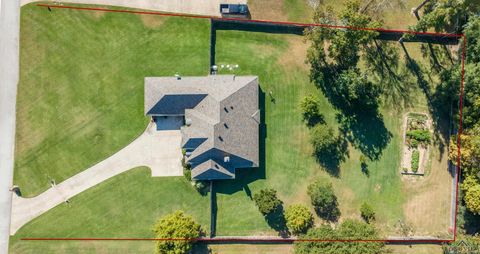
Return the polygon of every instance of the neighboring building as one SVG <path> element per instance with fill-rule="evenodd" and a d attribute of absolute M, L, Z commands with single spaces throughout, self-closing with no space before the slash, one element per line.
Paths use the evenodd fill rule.
<path fill-rule="evenodd" d="M 192 178 L 199 180 L 234 179 L 237 168 L 259 167 L 259 129 L 260 119 L 258 78 L 253 76 L 212 75 L 204 77 L 145 77 L 145 114 L 153 117 L 158 124 L 162 121 L 171 118 L 182 118 L 184 125 L 180 127 L 182 135 L 182 146 L 186 151 L 186 161 L 192 166 Z"/>

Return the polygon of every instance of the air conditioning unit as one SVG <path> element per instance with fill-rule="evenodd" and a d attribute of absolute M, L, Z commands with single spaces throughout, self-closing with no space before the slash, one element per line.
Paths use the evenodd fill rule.
<path fill-rule="evenodd" d="M 225 156 L 224 159 L 225 164 L 226 163 L 230 162 L 230 157 L 229 156 Z"/>

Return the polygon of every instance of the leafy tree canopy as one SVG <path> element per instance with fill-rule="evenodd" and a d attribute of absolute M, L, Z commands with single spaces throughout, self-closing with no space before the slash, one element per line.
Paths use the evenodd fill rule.
<path fill-rule="evenodd" d="M 310 196 L 312 205 L 314 206 L 315 210 L 319 216 L 325 219 L 330 220 L 336 220 L 340 214 L 338 206 L 337 198 L 334 192 L 332 185 L 329 183 L 324 183 L 320 181 L 316 181 L 308 186 L 308 195 Z"/>
<path fill-rule="evenodd" d="M 475 184 L 477 185 L 474 185 L 468 189 L 466 191 L 464 198 L 467 209 L 471 211 L 473 213 L 479 215 L 480 213 L 480 184 Z"/>
<path fill-rule="evenodd" d="M 195 222 L 192 217 L 186 215 L 181 211 L 177 211 L 173 213 L 163 217 L 158 221 L 154 227 L 154 231 L 157 238 L 183 238 L 188 239 L 197 238 L 201 235 L 201 230 L 200 225 Z M 158 241 L 156 244 L 156 253 L 161 254 L 179 254 L 188 253 L 192 248 L 193 244 L 193 240 L 178 241 Z"/>
<path fill-rule="evenodd" d="M 330 254 L 343 253 L 374 254 L 385 253 L 384 243 L 378 242 L 310 242 L 295 242 L 295 254 Z M 306 235 L 299 237 L 302 239 L 323 239 L 327 240 L 344 239 L 379 239 L 379 235 L 376 229 L 371 225 L 357 220 L 347 219 L 335 229 L 333 229 L 328 225 L 323 225 L 317 228 L 310 229 Z"/>

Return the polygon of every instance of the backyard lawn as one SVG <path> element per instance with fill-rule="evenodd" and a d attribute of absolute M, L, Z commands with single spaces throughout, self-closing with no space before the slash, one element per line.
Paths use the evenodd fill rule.
<path fill-rule="evenodd" d="M 19 85 L 15 182 L 28 197 L 48 189 L 50 177 L 59 182 L 103 159 L 127 144 L 143 131 L 147 120 L 143 115 L 143 77 L 148 76 L 207 75 L 209 55 L 209 23 L 204 20 L 111 13 L 94 13 L 70 10 L 47 10 L 31 5 L 22 8 L 21 45 L 21 81 Z M 414 226 L 421 229 L 424 223 L 430 225 L 426 232 L 447 231 L 450 181 L 445 185 L 446 176 L 437 172 L 424 183 L 413 187 L 403 181 L 399 175 L 402 115 L 409 110 L 385 104 L 380 107 L 381 118 L 374 121 L 362 121 L 353 126 L 354 134 L 344 161 L 337 176 L 323 170 L 312 155 L 308 129 L 302 120 L 298 102 L 306 95 L 315 93 L 319 98 L 322 112 L 328 125 L 338 129 L 338 112 L 309 80 L 309 68 L 304 62 L 307 47 L 301 36 L 232 31 L 217 31 L 216 64 L 239 64 L 236 75 L 258 75 L 263 94 L 262 111 L 265 125 L 261 168 L 237 170 L 237 180 L 215 183 L 218 201 L 217 235 L 277 235 L 277 227 L 266 222 L 251 199 L 252 195 L 266 187 L 274 188 L 285 205 L 300 203 L 310 206 L 307 185 L 317 179 L 332 182 L 340 204 L 341 218 L 360 218 L 359 207 L 367 200 L 377 212 L 377 224 L 384 235 L 397 235 L 395 224 L 400 220 L 409 220 L 422 212 Z M 199 195 L 183 177 L 151 178 L 148 168 L 137 168 L 115 177 L 72 198 L 70 204 L 62 204 L 24 226 L 11 240 L 11 253 L 44 253 L 61 252 L 95 253 L 139 250 L 149 252 L 153 250 L 153 243 L 127 242 L 114 246 L 110 243 L 34 242 L 19 241 L 23 237 L 153 237 L 152 227 L 157 218 L 179 208 L 193 216 L 208 233 L 210 220 L 208 197 Z M 438 217 L 426 216 L 421 209 L 423 192 L 440 190 L 433 211 Z M 378 153 L 378 160 L 368 162 L 368 175 L 362 172 L 359 157 L 365 151 Z M 425 109 L 425 101 L 418 86 L 411 94 L 415 94 L 416 109 Z M 415 50 L 417 44 L 408 47 L 414 57 L 418 55 Z M 447 171 L 439 158 L 438 171 Z M 379 133 L 387 139 L 377 140 Z M 221 68 L 220 74 L 231 73 Z M 85 251 L 77 250 L 81 244 Z"/>

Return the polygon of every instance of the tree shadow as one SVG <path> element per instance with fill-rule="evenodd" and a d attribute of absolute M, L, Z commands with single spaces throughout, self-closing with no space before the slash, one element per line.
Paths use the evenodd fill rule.
<path fill-rule="evenodd" d="M 276 231 L 277 231 L 282 238 L 286 238 L 290 236 L 290 231 L 289 233 L 288 228 L 286 225 L 286 220 L 284 216 L 284 210 L 283 205 L 280 205 L 275 211 L 265 216 L 265 219 L 269 226 Z"/>
<path fill-rule="evenodd" d="M 319 114 L 320 115 L 313 116 L 310 118 L 306 120 L 306 123 L 307 127 L 311 128 L 318 124 L 326 124 L 325 120 L 323 115 Z"/>
<path fill-rule="evenodd" d="M 383 118 L 377 111 L 373 112 L 359 112 L 355 114 L 337 114 L 337 120 L 340 125 L 339 129 L 343 137 L 351 143 L 354 147 L 358 149 L 371 160 L 378 160 L 381 156 L 384 150 L 389 143 L 393 135 L 384 125 Z"/>
<path fill-rule="evenodd" d="M 364 162 L 362 162 L 361 165 L 361 169 L 362 173 L 366 175 L 368 178 L 370 175 L 370 171 L 369 173 L 368 165 Z"/>
<path fill-rule="evenodd" d="M 321 90 L 333 107 L 341 112 L 337 115 L 337 120 L 340 125 L 340 129 L 341 135 L 355 147 L 361 150 L 370 160 L 377 160 L 390 141 L 392 135 L 386 128 L 384 124 L 382 115 L 378 111 L 378 103 L 362 105 L 351 105 L 335 86 L 335 81 L 342 70 L 337 66 L 325 65 L 318 71 L 312 68 L 311 78 Z M 330 158 L 325 158 L 318 155 L 316 157 L 322 159 L 318 161 L 327 167 L 331 171 L 335 174 L 335 169 L 344 157 L 347 149 L 347 145 L 345 141 L 340 141 L 338 146 L 339 150 L 335 151 L 331 154 L 329 154 Z M 335 152 L 341 152 L 336 155 Z"/>
<path fill-rule="evenodd" d="M 421 89 L 427 99 L 428 108 L 434 125 L 434 145 L 438 147 L 440 156 L 444 155 L 446 145 L 445 142 L 448 142 L 450 134 L 450 128 L 449 124 L 452 112 L 451 111 L 451 106 L 454 99 L 452 95 L 458 94 L 458 90 L 452 90 L 450 86 L 445 86 L 441 84 L 436 86 L 433 93 L 428 81 L 427 81 L 419 64 L 409 55 L 407 50 L 401 42 L 403 50 L 404 48 L 406 59 L 406 65 L 408 70 L 415 75 L 418 85 Z"/>

